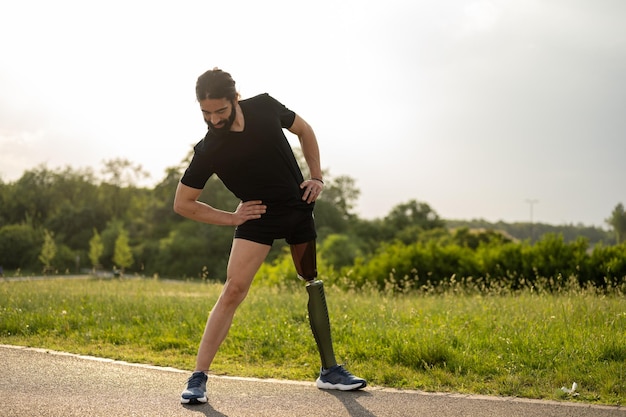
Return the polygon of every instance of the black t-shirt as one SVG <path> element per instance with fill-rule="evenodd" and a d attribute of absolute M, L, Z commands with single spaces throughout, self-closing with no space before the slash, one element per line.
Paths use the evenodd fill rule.
<path fill-rule="evenodd" d="M 260 200 L 270 208 L 275 207 L 314 207 L 301 200 L 302 192 L 300 185 L 304 179 L 290 146 L 282 129 L 291 127 L 295 119 L 295 113 L 267 94 L 262 94 L 239 102 L 245 121 L 243 132 L 228 132 L 222 135 L 216 135 L 210 128 L 204 138 L 194 148 L 194 155 L 181 180 L 183 184 L 196 189 L 202 189 L 213 174 L 217 175 L 224 184 L 235 196 L 243 201 Z"/>

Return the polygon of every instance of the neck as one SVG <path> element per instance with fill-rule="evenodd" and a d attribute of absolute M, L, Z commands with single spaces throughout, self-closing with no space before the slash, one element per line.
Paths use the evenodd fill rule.
<path fill-rule="evenodd" d="M 240 106 L 239 103 L 236 103 L 236 112 L 235 119 L 230 129 L 230 131 L 240 132 L 244 130 L 245 122 L 244 116 Z"/>

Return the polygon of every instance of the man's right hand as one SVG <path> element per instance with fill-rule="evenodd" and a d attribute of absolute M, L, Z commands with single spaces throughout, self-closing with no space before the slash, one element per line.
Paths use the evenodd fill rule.
<path fill-rule="evenodd" d="M 234 225 L 237 226 L 242 224 L 249 220 L 261 218 L 259 217 L 266 212 L 267 207 L 259 200 L 250 200 L 252 201 L 240 202 L 235 212 L 233 213 Z"/>

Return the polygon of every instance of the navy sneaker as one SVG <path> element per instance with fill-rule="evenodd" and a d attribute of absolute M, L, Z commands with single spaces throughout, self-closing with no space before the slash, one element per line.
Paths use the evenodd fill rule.
<path fill-rule="evenodd" d="M 366 380 L 356 377 L 340 365 L 336 365 L 328 369 L 322 368 L 320 375 L 316 381 L 317 387 L 321 389 L 333 389 L 345 391 L 357 390 L 366 387 Z"/>
<path fill-rule="evenodd" d="M 181 397 L 181 404 L 194 404 L 205 403 L 207 402 L 206 389 L 206 384 L 208 377 L 204 372 L 198 371 L 194 372 L 187 382 L 187 388 L 182 392 Z"/>

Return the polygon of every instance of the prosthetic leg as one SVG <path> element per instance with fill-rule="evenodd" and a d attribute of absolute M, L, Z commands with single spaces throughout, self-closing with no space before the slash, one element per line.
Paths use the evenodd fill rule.
<path fill-rule="evenodd" d="M 322 280 L 317 280 L 316 261 L 316 251 L 315 240 L 305 243 L 291 246 L 291 252 L 299 277 L 307 282 L 306 288 L 309 296 L 308 307 L 310 325 L 317 344 L 321 359 L 322 368 L 316 382 L 317 387 L 321 389 L 355 390 L 363 388 L 367 385 L 366 380 L 356 377 L 336 362 L 333 348 L 329 318 Z"/>
<path fill-rule="evenodd" d="M 299 277 L 307 282 L 306 288 L 309 296 L 308 304 L 309 322 L 320 354 L 322 366 L 325 370 L 337 365 L 332 342 L 330 324 L 323 283 L 321 280 L 317 280 L 316 259 L 316 245 L 314 240 L 303 244 L 291 245 L 291 251 L 295 266 Z"/>

